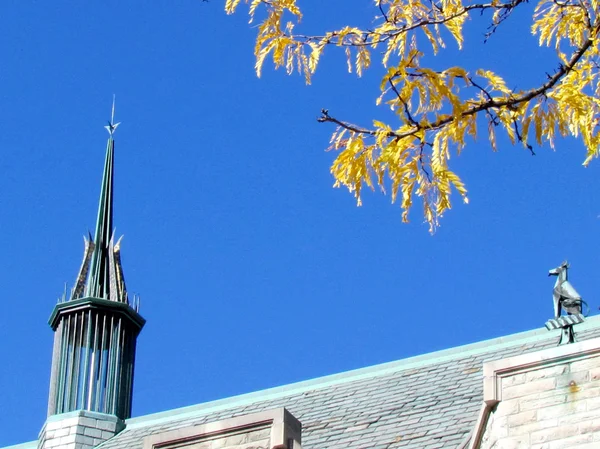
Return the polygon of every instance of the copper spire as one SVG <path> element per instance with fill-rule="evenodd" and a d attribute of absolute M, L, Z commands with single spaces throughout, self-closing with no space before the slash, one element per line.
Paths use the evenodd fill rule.
<path fill-rule="evenodd" d="M 119 123 L 114 123 L 115 104 L 113 96 L 113 102 L 111 119 L 105 127 L 109 134 L 107 145 L 96 226 L 94 238 L 84 238 L 85 242 L 84 259 L 72 294 L 71 299 L 77 299 L 81 297 L 92 297 L 127 303 L 127 296 L 120 259 L 120 240 L 114 243 L 113 212 L 114 156 L 114 133 Z"/>

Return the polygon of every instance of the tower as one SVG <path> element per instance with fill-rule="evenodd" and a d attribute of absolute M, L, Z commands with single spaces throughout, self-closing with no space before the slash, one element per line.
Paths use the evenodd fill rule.
<path fill-rule="evenodd" d="M 38 447 L 83 448 L 93 447 L 122 429 L 124 420 L 130 417 L 131 412 L 135 354 L 137 336 L 146 322 L 139 313 L 139 300 L 129 301 L 120 258 L 120 240 L 114 242 L 113 211 L 114 132 L 118 125 L 114 123 L 114 102 L 112 117 L 106 128 L 109 132 L 95 233 L 84 238 L 84 257 L 74 286 L 69 297 L 65 295 L 54 308 L 49 323 L 55 333 L 54 339 L 48 412 L 48 419 L 41 433 Z M 69 423 L 67 435 L 55 431 L 62 428 L 61 423 Z M 95 432 L 92 423 L 105 422 Z M 51 442 L 59 433 L 63 443 Z"/>

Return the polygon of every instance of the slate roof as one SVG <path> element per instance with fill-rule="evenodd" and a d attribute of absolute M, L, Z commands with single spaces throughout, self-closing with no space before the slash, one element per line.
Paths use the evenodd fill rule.
<path fill-rule="evenodd" d="M 302 449 L 417 449 L 458 448 L 467 442 L 482 404 L 482 363 L 556 346 L 560 334 L 542 329 L 367 368 L 227 399 L 129 420 L 126 429 L 114 438 L 100 445 L 98 449 L 142 449 L 142 439 L 148 435 L 284 406 L 302 423 Z M 600 317 L 595 317 L 576 327 L 578 340 L 600 336 Z"/>
<path fill-rule="evenodd" d="M 302 449 L 430 449 L 443 448 L 462 449 L 468 442 L 481 406 L 483 385 L 482 364 L 486 362 L 557 346 L 559 331 L 536 330 L 459 347 L 357 370 L 180 409 L 129 419 L 125 430 L 113 438 L 100 445 L 97 449 L 142 449 L 145 436 L 279 407 L 286 407 L 302 424 Z M 596 316 L 575 327 L 579 341 L 600 336 L 600 316 Z"/>

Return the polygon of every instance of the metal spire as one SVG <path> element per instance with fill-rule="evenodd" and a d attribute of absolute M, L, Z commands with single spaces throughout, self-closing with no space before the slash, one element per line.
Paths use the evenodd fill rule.
<path fill-rule="evenodd" d="M 112 108 L 111 119 L 105 127 L 109 133 L 110 138 L 112 139 L 114 132 L 120 123 L 121 122 L 119 122 L 115 124 L 114 122 L 115 106 L 115 95 L 113 95 L 113 101 Z"/>
<path fill-rule="evenodd" d="M 114 415 L 120 420 L 130 418 L 131 411 L 136 339 L 146 321 L 139 314 L 139 300 L 134 296 L 132 305 L 128 300 L 120 256 L 120 240 L 115 239 L 113 225 L 114 132 L 118 125 L 114 120 L 115 107 L 113 98 L 112 115 L 107 127 L 109 134 L 102 180 L 95 234 L 84 237 L 84 257 L 70 299 L 59 302 L 53 310 L 49 323 L 55 333 L 48 413 L 53 415 L 82 410 Z"/>
<path fill-rule="evenodd" d="M 105 127 L 109 133 L 99 203 L 95 234 L 90 246 L 92 250 L 89 256 L 89 273 L 80 271 L 80 277 L 87 277 L 84 296 L 107 299 L 122 302 L 127 301 L 119 254 L 119 242 L 115 245 L 113 238 L 113 189 L 114 155 L 114 132 L 119 124 L 114 122 L 115 100 L 113 95 L 111 119 Z M 83 293 L 80 288 L 75 290 L 73 299 Z M 86 256 L 84 254 L 84 264 L 87 265 L 85 260 Z"/>

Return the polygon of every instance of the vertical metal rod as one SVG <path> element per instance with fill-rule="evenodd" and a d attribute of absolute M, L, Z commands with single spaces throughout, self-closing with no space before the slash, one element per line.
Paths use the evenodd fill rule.
<path fill-rule="evenodd" d="M 111 314 L 110 325 L 109 330 L 107 328 L 109 340 L 108 338 L 107 359 L 108 367 L 106 378 L 106 383 L 104 395 L 104 413 L 111 413 L 110 411 L 111 403 L 110 403 L 112 383 L 112 379 L 114 371 L 114 363 L 115 363 L 113 355 L 114 325 L 114 315 Z"/>
<path fill-rule="evenodd" d="M 73 406 L 74 385 L 76 378 L 76 363 L 77 359 L 76 348 L 78 325 L 78 316 L 76 312 L 72 317 L 73 319 L 73 330 L 71 338 L 71 348 L 70 352 L 71 356 L 70 378 L 68 386 L 68 392 L 67 411 L 71 411 Z"/>
<path fill-rule="evenodd" d="M 92 311 L 88 310 L 87 316 L 86 329 L 85 357 L 84 360 L 82 384 L 81 407 L 85 409 L 86 407 L 86 399 L 89 393 L 87 388 L 88 384 L 88 376 L 90 369 L 88 363 L 90 358 L 92 335 L 91 329 L 92 323 Z"/>
<path fill-rule="evenodd" d="M 79 356 L 77 348 L 77 344 L 79 340 L 81 328 L 79 321 L 79 314 L 75 312 L 74 317 L 74 329 L 73 348 L 72 352 L 73 358 L 73 369 L 71 383 L 70 387 L 71 395 L 69 405 L 69 411 L 73 410 L 77 401 L 77 396 L 76 387 L 78 382 L 79 366 Z"/>
<path fill-rule="evenodd" d="M 66 385 L 68 373 L 69 353 L 70 324 L 70 319 L 69 321 L 68 316 L 65 320 L 65 324 L 66 334 L 64 342 L 65 352 L 65 357 L 64 364 L 62 368 L 62 376 L 61 383 L 63 391 L 61 397 L 61 413 L 65 412 L 65 405 Z"/>
<path fill-rule="evenodd" d="M 85 311 L 81 311 L 81 317 L 79 325 L 79 341 L 76 350 L 77 361 L 76 365 L 76 379 L 74 395 L 75 397 L 74 405 L 74 409 L 78 409 L 81 408 L 81 402 L 79 398 L 81 393 L 82 367 L 82 360 L 83 340 L 85 324 Z"/>
<path fill-rule="evenodd" d="M 68 411 L 70 400 L 71 391 L 70 386 L 72 375 L 73 356 L 72 352 L 69 348 L 73 346 L 72 344 L 73 338 L 71 314 L 68 317 L 68 327 L 67 350 L 67 354 L 68 360 L 66 366 L 65 389 L 65 395 L 63 403 L 63 411 Z"/>
<path fill-rule="evenodd" d="M 94 375 L 94 402 L 91 409 L 96 412 L 97 410 L 99 399 L 98 400 L 99 389 L 99 378 L 101 377 L 102 363 L 102 328 L 103 330 L 102 323 L 104 319 L 104 315 L 98 312 L 98 329 L 97 334 L 98 344 L 95 348 L 97 365 Z"/>
<path fill-rule="evenodd" d="M 113 374 L 111 390 L 111 407 L 112 413 L 116 414 L 118 409 L 117 393 L 119 389 L 119 376 L 121 364 L 120 356 L 121 350 L 121 323 L 122 319 L 119 315 L 115 327 L 113 330 L 115 338 L 115 343 L 112 357 L 115 369 Z"/>
<path fill-rule="evenodd" d="M 64 385 L 63 381 L 64 375 L 64 368 L 66 361 L 65 359 L 66 355 L 66 331 L 65 320 L 62 318 L 60 326 L 61 330 L 60 353 L 60 362 L 59 366 L 57 370 L 57 392 L 55 400 L 55 413 L 62 413 L 61 405 L 64 392 Z"/>
<path fill-rule="evenodd" d="M 88 409 L 93 411 L 93 402 L 95 401 L 94 392 L 95 374 L 96 370 L 97 356 L 96 349 L 98 341 L 98 326 L 99 316 L 98 312 L 94 312 L 94 319 L 95 323 L 94 328 L 94 340 L 92 350 L 92 361 L 89 370 L 90 374 L 89 383 Z"/>
<path fill-rule="evenodd" d="M 107 365 L 106 349 L 107 343 L 107 331 L 108 327 L 107 322 L 107 318 L 106 313 L 103 318 L 102 340 L 101 349 L 101 371 L 99 379 L 98 399 L 99 397 L 98 410 L 100 412 L 104 412 L 104 398 L 106 385 L 105 381 L 106 377 Z"/>
<path fill-rule="evenodd" d="M 126 326 L 124 326 L 122 337 L 122 358 L 121 362 L 122 372 L 120 382 L 121 387 L 119 396 L 120 410 L 124 417 L 129 417 L 129 408 L 128 400 L 130 393 L 130 384 L 129 380 L 130 372 L 130 341 L 128 337 L 128 330 Z"/>
<path fill-rule="evenodd" d="M 79 323 L 79 318 L 77 312 L 73 316 L 73 323 L 72 352 L 72 360 L 71 377 L 71 381 L 69 387 L 69 400 L 68 411 L 73 410 L 76 399 L 75 394 L 75 387 L 77 380 L 77 364 L 78 360 L 77 347 L 78 336 L 80 328 Z"/>
<path fill-rule="evenodd" d="M 127 391 L 126 408 L 127 418 L 131 417 L 132 398 L 133 400 L 133 388 L 135 365 L 136 345 L 136 341 L 131 332 L 128 336 L 129 358 L 128 356 L 129 369 L 129 373 L 127 387 Z"/>
<path fill-rule="evenodd" d="M 115 367 L 116 365 L 115 376 L 113 382 L 113 390 L 112 394 L 113 398 L 112 400 L 113 404 L 113 413 L 118 414 L 120 406 L 117 396 L 121 386 L 120 377 L 122 370 L 122 340 L 121 336 L 122 332 L 122 319 L 120 316 L 119 318 L 116 331 L 117 343 L 115 354 Z"/>
<path fill-rule="evenodd" d="M 104 386 L 106 370 L 106 360 L 104 348 L 106 343 L 105 339 L 106 327 L 106 315 L 104 312 L 103 317 L 101 335 L 101 340 L 99 357 L 100 363 L 99 370 L 99 374 L 97 384 L 97 393 L 95 406 L 94 411 L 102 412 L 102 405 L 104 390 L 103 392 Z"/>

